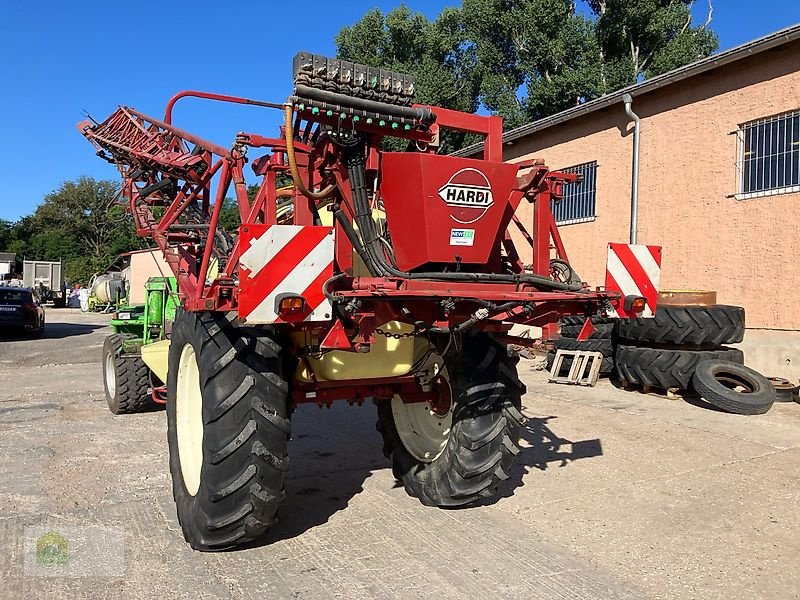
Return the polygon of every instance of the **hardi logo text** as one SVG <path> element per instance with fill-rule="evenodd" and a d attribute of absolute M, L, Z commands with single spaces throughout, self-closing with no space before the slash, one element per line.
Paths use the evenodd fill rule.
<path fill-rule="evenodd" d="M 483 208 L 490 206 L 493 202 L 491 189 L 486 187 L 457 184 L 447 184 L 438 191 L 440 195 L 448 205 L 476 207 Z"/>
<path fill-rule="evenodd" d="M 459 209 L 475 209 L 470 211 L 455 211 L 451 216 L 455 221 L 463 223 L 471 223 L 481 218 L 489 207 L 493 205 L 493 197 L 491 188 L 488 178 L 479 170 L 472 168 L 465 168 L 458 171 L 438 190 L 438 194 L 447 205 Z"/>

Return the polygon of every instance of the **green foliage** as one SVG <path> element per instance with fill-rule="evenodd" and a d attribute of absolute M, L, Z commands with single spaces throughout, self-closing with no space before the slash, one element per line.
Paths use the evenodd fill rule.
<path fill-rule="evenodd" d="M 480 106 L 504 117 L 506 129 L 559 112 L 578 104 L 709 55 L 717 48 L 717 37 L 706 23 L 696 27 L 691 20 L 692 0 L 587 0 L 588 17 L 577 11 L 574 0 L 463 0 L 461 8 L 446 8 L 433 22 L 403 5 L 385 14 L 377 9 L 369 10 L 357 23 L 342 29 L 336 37 L 339 57 L 417 75 L 417 101 L 472 113 Z M 461 143 L 464 137 L 448 137 L 446 150 Z"/>
<path fill-rule="evenodd" d="M 237 232 L 241 221 L 238 205 L 232 198 L 225 198 L 222 208 L 220 209 L 219 224 L 226 232 L 233 234 Z"/>
<path fill-rule="evenodd" d="M 148 243 L 137 237 L 132 221 L 124 206 L 117 201 L 118 183 L 110 181 L 98 181 L 88 177 L 81 177 L 76 180 L 64 182 L 57 190 L 47 195 L 32 215 L 24 217 L 15 223 L 0 220 L 0 251 L 15 252 L 19 260 L 64 260 L 65 279 L 72 283 L 87 283 L 93 274 L 105 270 L 119 254 L 133 250 L 148 248 Z M 239 208 L 232 198 L 226 198 L 220 213 L 220 225 L 231 234 L 237 234 L 240 222 Z M 259 188 L 256 184 L 247 188 L 248 198 L 252 202 Z M 154 207 L 154 214 L 157 219 L 163 214 L 163 207 Z M 287 182 L 282 178 L 279 185 Z"/>
<path fill-rule="evenodd" d="M 8 221 L 0 219 L 0 249 L 7 248 L 13 239 L 13 233 L 14 231 L 12 223 Z"/>
<path fill-rule="evenodd" d="M 421 102 L 469 112 L 477 109 L 477 82 L 475 75 L 476 60 L 473 50 L 465 46 L 466 36 L 459 9 L 446 8 L 433 22 L 420 13 L 412 13 L 404 4 L 384 15 L 379 9 L 371 10 L 353 26 L 343 28 L 336 37 L 338 56 L 345 59 L 374 65 L 401 72 L 413 72 L 416 77 L 416 100 Z"/>
<path fill-rule="evenodd" d="M 475 45 L 481 72 L 481 100 L 488 109 L 502 115 L 507 129 L 560 111 L 598 94 L 599 52 L 594 23 L 577 13 L 571 0 L 464 0 L 462 12 L 466 26 Z"/>
<path fill-rule="evenodd" d="M 718 48 L 718 40 L 716 34 L 708 28 L 711 14 L 704 25 L 692 26 L 691 8 L 695 0 L 589 0 L 588 4 L 596 16 L 596 30 L 604 56 L 604 70 L 601 91 L 606 92 L 637 82 L 642 78 L 655 76 L 706 56 Z"/>
<path fill-rule="evenodd" d="M 64 182 L 57 190 L 47 195 L 34 213 L 9 226 L 0 225 L 0 247 L 17 254 L 18 259 L 39 260 L 63 260 L 65 264 L 65 279 L 86 284 L 93 273 L 105 269 L 114 257 L 120 253 L 143 247 L 123 207 L 116 203 L 118 184 L 110 181 L 98 181 L 88 177 L 81 177 L 76 180 Z"/>
<path fill-rule="evenodd" d="M 106 265 L 98 267 L 98 262 L 89 257 L 83 256 L 69 257 L 64 261 L 65 279 L 72 284 L 79 283 L 87 285 L 93 275 L 105 267 Z"/>
<path fill-rule="evenodd" d="M 221 209 L 218 224 L 227 232 L 232 235 L 236 235 L 241 222 L 241 218 L 238 205 L 233 198 L 227 196 Z M 253 202 L 260 188 L 260 184 L 252 184 L 247 186 L 247 194 L 249 203 Z M 291 178 L 285 175 L 279 173 L 276 179 L 276 187 L 279 188 L 292 183 Z"/>
<path fill-rule="evenodd" d="M 354 25 L 342 29 L 336 37 L 337 57 L 405 73 L 416 75 L 416 101 L 422 103 L 473 113 L 478 108 L 479 84 L 476 55 L 472 46 L 468 42 L 460 9 L 447 8 L 433 21 L 429 21 L 423 14 L 410 11 L 404 4 L 385 14 L 378 9 L 371 9 Z M 441 141 L 444 152 L 463 141 L 463 134 L 454 134 Z M 392 144 L 393 149 L 402 149 L 404 145 Z"/>

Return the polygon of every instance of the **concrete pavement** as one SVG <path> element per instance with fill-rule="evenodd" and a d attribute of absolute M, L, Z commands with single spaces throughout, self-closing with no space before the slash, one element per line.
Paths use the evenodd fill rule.
<path fill-rule="evenodd" d="M 50 310 L 45 340 L 0 341 L 0 507 L 0 597 L 83 598 L 476 598 L 793 598 L 800 589 L 798 519 L 792 511 L 798 500 L 797 459 L 800 454 L 800 405 L 778 405 L 763 417 L 735 417 L 684 403 L 618 390 L 605 381 L 592 390 L 550 385 L 523 360 L 520 375 L 529 387 L 524 411 L 530 419 L 515 470 L 497 500 L 468 510 L 426 509 L 395 485 L 374 426 L 375 408 L 341 405 L 329 410 L 304 405 L 294 414 L 287 498 L 266 544 L 236 552 L 205 554 L 194 552 L 183 542 L 171 500 L 163 411 L 114 418 L 104 406 L 99 355 L 106 329 L 104 316 Z M 106 545 L 98 559 L 111 576 L 46 576 L 58 572 L 30 564 L 33 533 L 43 530 L 66 531 L 79 538 L 82 527 L 88 540 L 103 530 L 121 541 Z"/>

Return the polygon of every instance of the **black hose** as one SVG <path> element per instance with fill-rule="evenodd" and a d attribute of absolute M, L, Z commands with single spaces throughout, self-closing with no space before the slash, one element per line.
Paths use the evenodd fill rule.
<path fill-rule="evenodd" d="M 436 121 L 436 115 L 429 108 L 418 108 L 404 107 L 377 101 L 345 95 L 299 84 L 294 87 L 298 102 L 304 98 L 354 109 L 381 114 L 393 117 L 411 119 L 428 125 Z"/>
<path fill-rule="evenodd" d="M 329 290 L 330 284 L 346 275 L 346 273 L 338 273 L 326 280 L 322 287 L 323 293 L 334 308 L 338 302 L 342 302 L 346 299 L 344 296 L 332 294 Z"/>
<path fill-rule="evenodd" d="M 348 219 L 340 207 L 341 206 L 335 205 L 333 211 L 334 216 L 341 226 L 345 234 L 356 252 L 363 260 L 366 255 L 366 251 L 357 233 Z M 369 271 L 371 276 L 380 276 L 374 264 L 370 264 L 365 259 L 365 263 Z"/>
<path fill-rule="evenodd" d="M 354 205 L 354 220 L 359 228 L 358 235 L 362 242 L 356 246 L 361 248 L 364 253 L 359 253 L 372 276 L 386 276 L 391 275 L 385 262 L 381 258 L 383 251 L 377 247 L 377 233 L 368 200 L 365 167 L 365 158 L 363 144 L 359 143 L 345 148 L 344 161 L 347 168 L 349 182 Z"/>
<path fill-rule="evenodd" d="M 174 181 L 171 179 L 165 177 L 151 185 L 143 187 L 138 189 L 139 196 L 143 198 L 147 197 L 151 194 L 155 192 L 174 185 Z"/>

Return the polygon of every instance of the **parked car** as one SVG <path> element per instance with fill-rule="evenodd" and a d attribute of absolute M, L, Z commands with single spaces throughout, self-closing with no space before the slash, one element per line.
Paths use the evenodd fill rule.
<path fill-rule="evenodd" d="M 45 313 L 38 296 L 34 289 L 23 287 L 0 287 L 0 330 L 5 331 L 11 330 L 24 333 L 31 337 L 41 337 L 45 328 Z"/>

